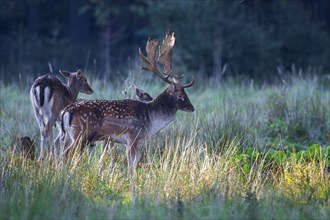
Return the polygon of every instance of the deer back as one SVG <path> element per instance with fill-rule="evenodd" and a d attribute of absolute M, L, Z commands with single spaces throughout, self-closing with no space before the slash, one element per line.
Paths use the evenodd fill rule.
<path fill-rule="evenodd" d="M 147 104 L 136 100 L 127 99 L 123 100 L 86 100 L 73 103 L 64 109 L 62 115 L 62 132 L 69 132 L 69 134 L 73 139 L 77 139 L 78 136 L 83 135 L 87 137 L 89 142 L 100 140 L 103 140 L 109 137 L 115 141 L 126 144 L 128 136 L 136 135 L 137 136 L 140 131 L 140 135 L 145 132 L 146 124 L 148 120 L 147 109 Z"/>
<path fill-rule="evenodd" d="M 53 96 L 55 91 L 55 95 L 58 94 L 63 96 L 63 99 L 66 99 L 71 98 L 71 94 L 68 88 L 64 85 L 63 85 L 61 81 L 55 77 L 50 75 L 45 75 L 37 78 L 34 82 L 31 88 L 31 94 L 34 98 L 34 103 L 36 106 L 43 107 L 45 104 L 45 102 L 49 102 Z M 64 100 L 64 102 L 69 102 L 65 100 Z"/>

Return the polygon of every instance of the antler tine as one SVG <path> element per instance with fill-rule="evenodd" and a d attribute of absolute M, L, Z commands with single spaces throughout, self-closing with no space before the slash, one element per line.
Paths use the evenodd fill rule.
<path fill-rule="evenodd" d="M 175 42 L 174 32 L 168 31 L 162 43 L 159 47 L 159 53 L 158 62 L 162 65 L 163 65 L 165 70 L 167 74 L 171 71 L 172 67 L 172 53 Z"/>
<path fill-rule="evenodd" d="M 175 74 L 174 73 L 172 69 L 172 58 L 173 48 L 175 44 L 176 39 L 174 35 L 174 32 L 170 31 L 167 31 L 166 35 L 162 43 L 159 47 L 159 53 L 158 62 L 162 65 L 163 65 L 167 75 L 168 78 L 169 76 L 173 79 L 175 83 L 180 83 L 179 80 L 185 75 L 181 75 L 179 76 Z"/>
<path fill-rule="evenodd" d="M 172 57 L 173 49 L 175 42 L 174 32 L 168 31 L 164 39 L 161 44 L 158 40 L 152 39 L 148 39 L 145 50 L 146 50 L 147 56 L 143 54 L 139 47 L 139 55 L 144 63 L 141 69 L 152 72 L 164 81 L 170 84 L 175 83 L 180 84 L 179 80 L 185 75 L 179 76 L 175 74 L 172 69 Z M 156 54 L 158 48 L 159 52 L 158 62 L 163 66 L 165 70 L 165 74 L 162 74 L 159 70 L 156 61 Z M 194 78 L 190 83 L 186 85 L 181 85 L 185 88 L 191 87 L 195 82 Z M 170 77 L 174 80 L 172 81 L 168 78 Z"/>
<path fill-rule="evenodd" d="M 143 54 L 140 48 L 139 49 L 139 54 L 141 58 L 144 62 L 144 67 L 143 65 L 141 69 L 144 70 L 149 71 L 153 73 L 159 77 L 164 81 L 170 84 L 173 83 L 172 81 L 168 79 L 170 75 L 170 73 L 164 76 L 159 70 L 157 66 L 156 59 L 155 60 L 157 48 L 159 47 L 159 41 L 154 39 L 150 40 L 150 37 L 147 42 L 146 47 L 147 57 L 143 55 Z"/>
<path fill-rule="evenodd" d="M 188 88 L 192 86 L 193 84 L 194 86 L 195 81 L 194 77 L 191 82 L 185 85 L 182 85 L 182 88 Z"/>

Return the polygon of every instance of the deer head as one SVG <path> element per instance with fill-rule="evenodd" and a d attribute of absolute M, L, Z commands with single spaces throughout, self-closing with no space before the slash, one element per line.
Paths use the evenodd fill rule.
<path fill-rule="evenodd" d="M 146 71 L 150 71 L 167 83 L 170 84 L 166 91 L 176 103 L 177 109 L 188 112 L 193 112 L 194 108 L 189 99 L 184 89 L 191 87 L 195 82 L 194 78 L 189 84 L 184 85 L 179 82 L 179 79 L 184 77 L 175 75 L 172 69 L 172 57 L 173 49 L 175 42 L 174 32 L 168 31 L 162 43 L 154 39 L 150 41 L 150 37 L 147 42 L 146 47 L 147 56 L 144 56 L 140 48 L 139 49 L 139 54 L 144 64 L 141 69 Z M 158 61 L 164 68 L 165 74 L 161 73 L 157 66 L 156 59 L 157 49 L 159 50 L 158 55 L 159 53 Z M 168 78 L 172 77 L 173 81 Z"/>
<path fill-rule="evenodd" d="M 67 86 L 72 90 L 76 90 L 79 92 L 87 94 L 92 94 L 93 92 L 93 91 L 89 85 L 85 76 L 83 75 L 81 70 L 80 69 L 76 72 L 71 72 L 60 70 L 59 71 L 63 76 L 67 78 Z"/>

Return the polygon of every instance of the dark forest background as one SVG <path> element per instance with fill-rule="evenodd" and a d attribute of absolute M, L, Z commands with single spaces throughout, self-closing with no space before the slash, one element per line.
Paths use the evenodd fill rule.
<path fill-rule="evenodd" d="M 138 68 L 139 64 L 137 57 L 139 47 L 144 47 L 148 37 L 162 38 L 167 30 L 173 30 L 176 34 L 176 44 L 174 56 L 174 67 L 179 73 L 194 74 L 196 78 L 213 79 L 217 82 L 228 76 L 243 76 L 260 81 L 268 80 L 285 73 L 315 74 L 324 75 L 329 74 L 330 66 L 330 1 L 326 0 L 227 0 L 217 1 L 213 0 L 165 1 L 134 0 L 128 1 L 83 0 L 0 0 L 0 80 L 8 82 L 26 77 L 33 78 L 51 71 L 57 72 L 59 68 L 72 71 L 80 68 L 97 77 L 108 80 L 127 75 L 129 68 Z"/>

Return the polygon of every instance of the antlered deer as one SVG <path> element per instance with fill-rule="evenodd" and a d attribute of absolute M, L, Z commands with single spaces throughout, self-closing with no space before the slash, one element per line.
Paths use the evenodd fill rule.
<path fill-rule="evenodd" d="M 35 117 L 39 125 L 41 137 L 40 150 L 40 155 L 39 159 L 43 159 L 44 155 L 45 147 L 49 150 L 51 144 L 53 140 L 53 134 L 52 129 L 56 122 L 56 121 L 60 121 L 60 112 L 68 105 L 75 101 L 76 101 L 79 92 L 87 94 L 92 94 L 93 92 L 81 70 L 79 70 L 76 72 L 69 72 L 60 70 L 60 72 L 63 76 L 67 78 L 67 85 L 62 84 L 60 80 L 55 77 L 50 75 L 46 75 L 38 77 L 34 82 L 31 88 L 30 93 L 30 97 L 34 111 Z"/>
<path fill-rule="evenodd" d="M 150 102 L 143 102 L 129 99 L 119 100 L 90 100 L 74 103 L 68 106 L 63 110 L 62 119 L 61 149 L 66 149 L 65 154 L 81 141 L 81 151 L 85 146 L 87 142 L 92 148 L 96 141 L 109 138 L 112 140 L 126 145 L 129 175 L 132 176 L 133 172 L 133 167 L 136 167 L 141 156 L 138 146 L 145 142 L 147 138 L 162 129 L 175 119 L 176 111 L 180 110 L 188 112 L 193 112 L 194 108 L 184 90 L 194 84 L 194 80 L 186 85 L 179 83 L 178 78 L 173 72 L 171 68 L 172 49 L 175 41 L 174 33 L 168 32 L 162 44 L 159 46 L 159 41 L 148 39 L 146 47 L 147 57 L 145 57 L 139 49 L 139 53 L 145 65 L 142 69 L 147 70 L 152 72 L 170 85 L 159 95 Z M 159 56 L 158 62 L 163 65 L 166 71 L 165 75 L 159 71 L 156 62 L 156 51 L 159 47 Z M 70 141 L 65 144 L 66 135 L 70 136 Z M 172 82 L 169 78 L 170 76 L 175 80 Z"/>

